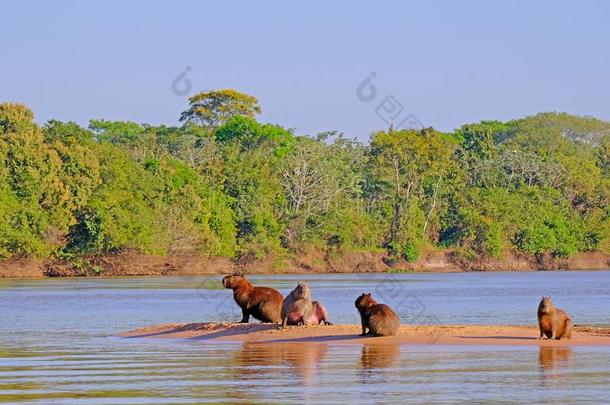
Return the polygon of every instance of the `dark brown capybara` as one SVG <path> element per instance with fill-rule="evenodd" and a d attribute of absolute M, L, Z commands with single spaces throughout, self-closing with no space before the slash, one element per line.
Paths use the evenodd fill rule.
<path fill-rule="evenodd" d="M 242 315 L 241 323 L 248 323 L 250 315 L 262 322 L 277 323 L 281 323 L 281 312 L 283 297 L 277 290 L 267 287 L 255 287 L 249 282 L 245 276 L 239 274 L 233 275 L 225 276 L 222 281 L 224 287 L 233 290 L 233 296 L 235 301 L 242 309 Z"/>
<path fill-rule="evenodd" d="M 295 289 L 284 299 L 281 309 L 282 328 L 288 325 L 309 325 L 316 324 L 333 325 L 329 322 L 327 313 L 321 302 L 317 301 L 312 301 L 311 296 L 311 291 L 309 285 L 305 282 L 299 281 Z"/>
<path fill-rule="evenodd" d="M 370 293 L 364 293 L 355 300 L 355 305 L 360 314 L 362 330 L 361 336 L 396 336 L 400 325 L 400 320 L 397 314 L 387 305 L 383 304 L 379 304 L 372 298 Z"/>
<path fill-rule="evenodd" d="M 539 340 L 546 336 L 547 338 L 559 340 L 563 338 L 570 339 L 572 336 L 573 325 L 571 317 L 564 311 L 554 306 L 553 302 L 551 297 L 542 297 L 537 313 L 540 332 Z"/>

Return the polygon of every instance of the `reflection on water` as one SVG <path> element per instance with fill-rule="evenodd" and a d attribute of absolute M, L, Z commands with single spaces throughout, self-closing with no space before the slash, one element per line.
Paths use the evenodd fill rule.
<path fill-rule="evenodd" d="M 361 365 L 362 369 L 367 370 L 382 368 L 386 368 L 394 366 L 397 364 L 400 354 L 400 346 L 394 345 L 378 345 L 364 344 L 362 346 Z"/>
<path fill-rule="evenodd" d="M 301 384 L 308 386 L 313 386 L 315 382 L 313 380 L 316 373 L 317 366 L 325 357 L 328 347 L 326 344 L 282 343 L 273 344 L 267 343 L 253 343 L 245 342 L 240 351 L 236 352 L 235 363 L 239 365 L 239 370 L 245 374 L 243 375 L 254 374 L 261 372 L 261 366 L 282 366 L 288 366 L 288 371 L 300 380 Z M 282 370 L 278 367 L 277 370 Z"/>
<path fill-rule="evenodd" d="M 539 359 L 541 374 L 541 386 L 546 387 L 558 386 L 560 387 L 568 381 L 571 375 L 571 368 L 572 348 L 568 347 L 547 347 L 541 346 L 539 349 Z"/>
<path fill-rule="evenodd" d="M 219 290 L 210 295 L 198 288 L 203 284 L 214 287 L 215 277 L 109 280 L 0 280 L 0 403 L 77 404 L 241 403 L 284 404 L 447 402 L 607 402 L 607 384 L 610 379 L 610 348 L 576 347 L 518 347 L 411 345 L 407 346 L 347 344 L 343 345 L 246 343 L 222 344 L 199 340 L 123 339 L 111 337 L 114 333 L 153 323 L 217 320 L 219 308 L 239 319 L 239 309 L 231 302 L 231 291 Z M 469 323 L 536 323 L 535 312 L 540 294 L 559 296 L 562 303 L 580 323 L 609 324 L 610 273 L 563 272 L 559 273 L 437 274 L 387 275 L 405 283 L 401 287 L 413 292 L 426 304 L 426 312 L 447 323 Z M 363 275 L 349 275 L 261 276 L 255 282 L 273 286 L 285 293 L 293 287 L 295 277 L 309 279 L 317 299 L 321 299 L 337 323 L 359 323 L 352 297 L 373 288 Z"/>
<path fill-rule="evenodd" d="M 564 368 L 569 367 L 569 362 L 572 356 L 572 347 L 556 347 L 554 346 L 550 347 L 544 346 L 539 347 L 539 361 L 542 369 L 546 371 L 552 370 L 556 368 Z"/>
<path fill-rule="evenodd" d="M 199 341 L 175 341 L 108 339 L 93 339 L 91 346 L 82 345 L 61 352 L 52 346 L 20 349 L 12 348 L 0 350 L 0 402 L 77 403 L 200 403 L 206 401 L 218 403 L 383 403 L 469 401 L 572 402 L 576 399 L 603 402 L 606 398 L 606 388 L 610 375 L 610 353 L 606 348 L 526 347 L 490 347 L 362 345 L 284 344 L 255 343 L 233 344 L 212 344 Z"/>
<path fill-rule="evenodd" d="M 234 359 L 238 380 L 250 380 L 263 381 L 267 380 L 280 381 L 287 381 L 291 384 L 302 388 L 300 399 L 307 403 L 316 401 L 312 396 L 316 391 L 316 386 L 320 385 L 319 377 L 319 365 L 325 358 L 328 348 L 326 344 L 287 343 L 270 344 L 266 343 L 253 343 L 245 342 L 239 351 L 235 353 Z M 250 389 L 247 385 L 243 388 L 238 388 L 234 398 L 247 398 L 254 400 L 249 393 Z"/>

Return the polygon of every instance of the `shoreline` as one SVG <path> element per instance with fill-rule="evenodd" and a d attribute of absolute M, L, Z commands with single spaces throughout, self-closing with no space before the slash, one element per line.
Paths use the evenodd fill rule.
<path fill-rule="evenodd" d="M 129 277 L 152 276 L 185 276 L 229 274 L 238 271 L 248 274 L 321 274 L 344 273 L 425 273 L 516 271 L 523 272 L 569 270 L 610 270 L 610 256 L 599 252 L 588 252 L 567 259 L 549 258 L 538 258 L 524 255 L 508 254 L 502 259 L 479 259 L 467 261 L 457 258 L 452 251 L 437 251 L 429 253 L 410 263 L 400 260 L 393 260 L 384 253 L 376 252 L 352 252 L 336 257 L 330 258 L 320 251 L 311 251 L 286 260 L 271 257 L 245 263 L 226 257 L 204 257 L 188 255 L 165 257 L 130 252 L 87 258 L 87 265 L 76 268 L 73 264 L 57 259 L 17 259 L 0 261 L 0 278 L 27 278 L 80 277 Z"/>
<path fill-rule="evenodd" d="M 544 347 L 581 346 L 610 346 L 610 328 L 594 327 L 576 324 L 573 338 L 569 340 L 538 340 L 538 326 L 488 325 L 401 325 L 397 336 L 385 337 L 359 337 L 360 325 L 338 325 L 292 326 L 280 330 L 274 324 L 209 323 L 177 323 L 152 325 L 116 334 L 116 337 L 129 338 L 181 339 L 206 342 L 232 342 L 281 344 L 296 343 L 321 344 L 411 345 L 505 346 L 540 346 Z"/>

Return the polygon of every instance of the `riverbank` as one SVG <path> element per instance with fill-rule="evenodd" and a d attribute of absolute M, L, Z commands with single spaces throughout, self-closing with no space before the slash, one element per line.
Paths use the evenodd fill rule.
<path fill-rule="evenodd" d="M 153 325 L 116 335 L 125 338 L 151 338 L 203 340 L 212 342 L 293 343 L 360 344 L 428 344 L 451 345 L 491 345 L 514 346 L 610 346 L 610 328 L 599 328 L 576 325 L 573 338 L 569 340 L 538 340 L 538 326 L 468 325 L 401 325 L 397 336 L 387 337 L 360 337 L 360 325 L 300 326 L 288 327 L 280 330 L 273 324 L 205 323 Z"/>
<path fill-rule="evenodd" d="M 323 251 L 311 250 L 287 258 L 269 257 L 262 259 L 237 261 L 226 257 L 215 257 L 211 258 L 189 255 L 180 255 L 164 257 L 131 252 L 85 258 L 77 262 L 55 259 L 40 260 L 34 259 L 24 259 L 0 261 L 0 278 L 86 277 L 161 276 L 223 274 L 239 271 L 249 274 L 321 273 L 398 272 L 453 272 L 476 271 L 526 271 L 549 270 L 601 270 L 610 269 L 610 256 L 599 252 L 588 252 L 569 258 L 538 257 L 529 255 L 507 253 L 502 259 L 479 259 L 467 260 L 448 250 L 431 252 L 423 255 L 413 262 L 392 259 L 385 252 L 353 252 L 330 256 Z"/>

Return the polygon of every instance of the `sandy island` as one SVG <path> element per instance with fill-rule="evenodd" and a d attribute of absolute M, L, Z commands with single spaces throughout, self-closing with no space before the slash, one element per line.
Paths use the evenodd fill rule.
<path fill-rule="evenodd" d="M 294 326 L 279 330 L 275 325 L 255 323 L 248 324 L 230 323 L 189 323 L 187 324 L 170 324 L 154 325 L 118 334 L 117 336 L 128 338 L 157 338 L 202 340 L 214 342 L 244 342 L 291 343 L 304 342 L 338 344 L 419 344 L 464 345 L 565 346 L 610 346 L 610 328 L 601 328 L 576 325 L 572 340 L 538 340 L 538 326 L 517 326 L 441 325 L 402 325 L 397 336 L 389 337 L 360 337 L 360 325 L 304 326 Z"/>

